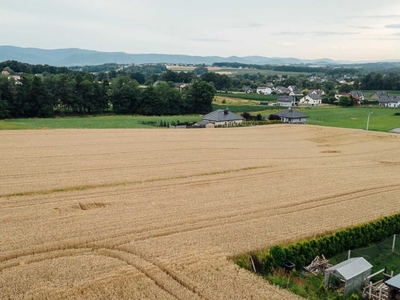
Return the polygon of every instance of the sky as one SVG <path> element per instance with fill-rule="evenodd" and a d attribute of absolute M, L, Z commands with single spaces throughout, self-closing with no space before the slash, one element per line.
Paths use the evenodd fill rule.
<path fill-rule="evenodd" d="M 240 56 L 293 57 L 307 59 L 329 58 L 339 60 L 373 60 L 400 59 L 400 0 L 394 0 L 261 0 L 204 0 L 200 1 L 180 0 L 29 0 L 9 1 L 3 0 L 0 4 L 0 44 L 48 49 L 69 48 L 77 48 L 104 51 L 118 51 L 130 53 L 148 53 L 181 54 L 205 56 Z"/>

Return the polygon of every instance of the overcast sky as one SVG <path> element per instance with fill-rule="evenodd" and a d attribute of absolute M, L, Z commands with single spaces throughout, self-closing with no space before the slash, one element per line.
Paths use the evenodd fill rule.
<path fill-rule="evenodd" d="M 63 48 L 78 48 L 102 51 L 121 51 L 131 53 L 150 53 L 183 54 L 207 56 L 245 56 L 258 55 L 270 57 L 324 58 L 354 60 L 400 59 L 400 0 L 392 0 L 369 1 L 365 0 L 251 0 L 244 1 L 230 0 L 205 0 L 199 1 L 179 0 L 35 0 L 1 0 L 0 5 L 0 44 L 50 49 Z"/>

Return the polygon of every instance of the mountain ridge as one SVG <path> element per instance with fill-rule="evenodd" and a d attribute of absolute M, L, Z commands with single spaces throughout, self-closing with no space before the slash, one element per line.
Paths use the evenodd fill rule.
<path fill-rule="evenodd" d="M 337 61 L 329 58 L 309 59 L 275 57 L 253 56 L 246 56 L 242 57 L 234 56 L 225 57 L 217 56 L 198 56 L 179 54 L 160 54 L 156 53 L 138 54 L 132 54 L 124 52 L 106 52 L 76 48 L 48 49 L 43 49 L 30 47 L 26 48 L 14 46 L 4 45 L 0 47 L 0 61 L 13 60 L 33 64 L 46 64 L 54 66 L 64 66 L 68 67 L 73 66 L 94 65 L 98 65 L 106 63 L 132 64 L 160 63 L 183 64 L 205 64 L 210 65 L 216 62 L 222 62 L 266 65 L 307 64 L 322 65 L 351 64 L 360 63 L 362 62 L 342 61 Z M 400 60 L 385 60 L 384 62 L 392 62 Z M 370 61 L 371 63 L 378 61 Z"/>

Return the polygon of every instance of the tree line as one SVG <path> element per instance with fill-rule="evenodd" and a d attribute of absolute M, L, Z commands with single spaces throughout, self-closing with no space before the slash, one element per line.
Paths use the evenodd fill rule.
<path fill-rule="evenodd" d="M 56 115 L 81 114 L 99 114 L 107 112 L 112 112 L 120 114 L 165 115 L 200 113 L 208 113 L 213 109 L 211 104 L 215 94 L 215 89 L 212 84 L 202 81 L 195 82 L 182 91 L 165 82 L 159 82 L 156 86 L 141 87 L 137 81 L 127 76 L 119 76 L 112 81 L 105 79 L 101 81 L 95 80 L 93 75 L 89 73 L 83 74 L 79 73 L 75 75 L 67 74 L 40 76 L 24 74 L 19 81 L 0 75 L 0 118 L 49 117 Z"/>

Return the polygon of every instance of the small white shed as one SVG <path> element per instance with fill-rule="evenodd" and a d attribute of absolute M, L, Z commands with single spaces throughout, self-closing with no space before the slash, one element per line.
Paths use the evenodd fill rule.
<path fill-rule="evenodd" d="M 325 270 L 325 287 L 329 288 L 336 283 L 341 283 L 341 285 L 344 285 L 344 295 L 348 295 L 350 293 L 354 291 L 362 288 L 365 283 L 363 279 L 371 274 L 372 265 L 362 257 L 356 258 L 351 258 L 339 264 Z"/>

